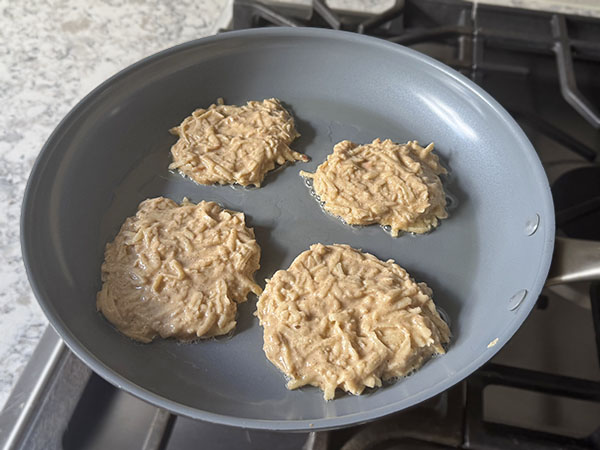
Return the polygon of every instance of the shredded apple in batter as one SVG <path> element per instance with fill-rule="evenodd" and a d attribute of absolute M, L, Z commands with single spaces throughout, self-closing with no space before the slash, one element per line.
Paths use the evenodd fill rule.
<path fill-rule="evenodd" d="M 183 174 L 200 184 L 235 184 L 260 186 L 267 172 L 275 168 L 276 164 L 280 165 L 298 160 L 306 162 L 308 157 L 291 149 L 289 145 L 299 134 L 295 129 L 293 117 L 281 106 L 279 100 L 274 98 L 261 101 L 250 101 L 244 106 L 225 105 L 221 99 L 207 109 L 197 109 L 178 126 L 170 130 L 180 138 L 171 149 L 173 161 L 169 168 L 178 170 Z"/>
<path fill-rule="evenodd" d="M 309 384 L 323 389 L 325 399 L 333 399 L 337 387 L 358 395 L 367 387 L 381 386 L 383 380 L 403 376 L 418 368 L 433 355 L 445 353 L 443 345 L 449 342 L 450 330 L 438 313 L 431 297 L 433 291 L 424 283 L 416 283 L 405 270 L 390 260 L 384 262 L 371 255 L 344 245 L 329 245 L 315 244 L 296 258 L 288 269 L 276 272 L 267 285 L 257 304 L 257 314 L 264 329 L 264 350 L 268 359 L 289 377 L 288 388 L 293 389 Z"/>
<path fill-rule="evenodd" d="M 401 230 L 416 233 L 425 233 L 438 225 L 438 219 L 447 218 L 445 195 L 439 175 L 447 173 L 433 152 L 433 143 L 424 148 L 415 141 L 411 141 L 406 144 L 397 144 L 388 139 L 382 141 L 376 138 L 371 144 L 359 145 L 346 140 L 337 144 L 325 162 L 318 167 L 315 173 L 299 172 L 303 177 L 312 178 L 314 191 L 324 203 L 323 208 L 328 212 L 343 219 L 347 223 L 353 225 L 367 225 L 376 223 L 390 227 L 392 236 L 397 236 Z"/>
<path fill-rule="evenodd" d="M 125 335 L 142 342 L 150 342 L 157 335 L 185 340 L 226 334 L 236 326 L 237 303 L 244 302 L 249 291 L 260 295 L 261 289 L 253 280 L 253 273 L 259 269 L 260 250 L 252 229 L 246 227 L 244 214 L 223 209 L 213 202 L 202 201 L 196 205 L 186 200 L 180 205 L 169 199 L 161 197 L 145 200 L 140 204 L 136 215 L 126 219 L 114 241 L 106 245 L 105 260 L 102 266 L 102 289 L 97 295 L 97 309 Z"/>

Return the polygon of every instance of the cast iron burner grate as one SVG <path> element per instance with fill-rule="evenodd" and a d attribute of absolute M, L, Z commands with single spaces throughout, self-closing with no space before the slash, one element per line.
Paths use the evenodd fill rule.
<path fill-rule="evenodd" d="M 496 71 L 524 75 L 530 71 L 526 68 L 518 65 L 493 63 L 484 61 L 484 48 L 493 46 L 538 54 L 554 54 L 562 93 L 565 100 L 587 120 L 595 129 L 600 129 L 600 113 L 593 103 L 578 89 L 573 60 L 575 54 L 580 59 L 600 61 L 600 30 L 597 21 L 581 18 L 568 17 L 564 15 L 472 4 L 467 2 L 443 0 L 396 0 L 394 6 L 379 15 L 363 15 L 346 12 L 337 12 L 328 7 L 323 0 L 313 0 L 308 14 L 298 15 L 299 10 L 287 5 L 270 6 L 252 0 L 238 0 L 234 2 L 233 21 L 233 30 L 266 26 L 301 26 L 322 27 L 371 35 L 404 45 L 411 45 L 426 42 L 455 42 L 458 50 L 456 57 L 446 63 L 478 81 L 484 71 Z M 576 38 L 569 37 L 569 27 L 571 27 Z M 590 153 L 587 158 L 595 156 Z"/>

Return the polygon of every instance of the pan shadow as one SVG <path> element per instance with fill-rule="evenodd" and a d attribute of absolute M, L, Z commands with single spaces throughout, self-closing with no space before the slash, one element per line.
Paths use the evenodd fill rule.
<path fill-rule="evenodd" d="M 293 149 L 299 152 L 307 155 L 311 157 L 310 153 L 307 151 L 314 140 L 316 135 L 315 131 L 311 125 L 306 121 L 296 117 L 295 119 L 296 127 L 301 136 L 290 145 Z"/>
<path fill-rule="evenodd" d="M 291 170 L 298 165 L 302 165 L 304 163 L 301 161 L 297 161 L 295 162 L 286 162 L 285 164 L 278 166 L 274 169 L 270 171 L 266 174 L 264 180 L 259 188 L 252 186 L 248 189 L 252 190 L 255 189 L 261 189 L 275 182 L 283 175 L 286 170 Z"/>
<path fill-rule="evenodd" d="M 300 134 L 300 137 L 292 143 L 292 147 L 297 151 L 304 153 L 308 145 L 310 145 L 314 139 L 316 134 L 313 128 L 309 123 L 298 116 L 295 112 L 293 106 L 285 102 L 281 102 L 282 106 L 293 116 L 295 125 L 297 130 Z"/>
<path fill-rule="evenodd" d="M 446 289 L 444 280 L 433 278 L 431 273 L 424 272 L 410 267 L 405 267 L 414 279 L 418 282 L 425 281 L 433 291 L 433 298 L 441 317 L 448 323 L 452 334 L 451 340 L 446 349 L 451 348 L 461 334 L 461 312 L 465 303 L 450 289 Z M 448 170 L 448 174 L 440 176 L 444 190 L 446 194 L 448 218 L 441 221 L 438 227 L 426 234 L 442 233 L 445 227 L 465 214 L 465 206 L 469 200 L 469 196 L 461 185 L 460 180 L 450 162 L 452 154 L 448 160 L 440 156 L 440 163 Z M 476 265 L 477 261 L 466 261 L 457 260 L 458 264 L 465 264 L 465 270 L 475 269 L 471 265 Z M 411 236 L 400 236 L 396 239 L 405 239 Z M 477 240 L 475 235 L 472 242 L 475 246 Z M 472 250 L 469 254 L 475 254 Z M 422 235 L 415 238 L 422 238 Z"/>
<path fill-rule="evenodd" d="M 449 346 L 450 348 L 460 335 L 462 322 L 461 319 L 461 311 L 464 305 L 464 301 L 462 301 L 453 294 L 450 290 L 446 290 L 443 286 L 437 286 L 433 285 L 431 289 L 436 289 L 439 294 L 439 298 L 442 300 L 443 308 L 450 320 L 449 326 L 451 327 L 452 337 Z M 449 215 L 448 220 L 459 220 L 462 215 L 466 214 L 465 207 L 469 200 L 468 194 L 461 186 L 459 179 L 451 172 L 446 185 L 451 203 L 448 207 Z M 464 269 L 468 270 L 472 273 L 478 264 L 478 261 L 470 261 L 467 263 L 471 266 Z M 477 246 L 478 238 L 473 235 L 472 244 Z M 474 249 L 469 252 L 473 255 L 478 254 Z M 476 258 L 472 255 L 471 259 Z"/>
<path fill-rule="evenodd" d="M 284 249 L 276 244 L 271 238 L 271 228 L 263 226 L 253 226 L 257 242 L 261 248 L 261 266 L 255 275 L 255 281 L 264 289 L 265 283 L 265 279 L 272 276 L 275 272 L 280 269 L 284 260 L 286 254 Z M 238 320 L 234 335 L 239 334 L 251 328 L 258 319 L 254 315 L 256 308 L 257 297 L 254 294 L 249 299 L 238 306 Z M 251 217 L 247 216 L 247 223 L 252 224 Z"/>
<path fill-rule="evenodd" d="M 258 319 L 253 315 L 256 310 L 256 304 L 258 299 L 255 294 L 249 294 L 247 301 L 242 303 L 238 305 L 237 316 L 237 323 L 235 328 L 231 337 L 234 337 L 252 328 L 254 324 Z"/>
<path fill-rule="evenodd" d="M 300 137 L 293 141 L 290 145 L 292 149 L 303 154 L 305 154 L 312 159 L 312 156 L 307 151 L 314 140 L 316 135 L 315 131 L 309 123 L 299 118 L 294 114 L 293 109 L 289 104 L 282 103 L 285 109 L 289 111 L 294 118 L 296 128 L 300 134 Z M 267 173 L 261 186 L 261 188 L 276 181 L 282 174 L 286 170 L 293 166 L 297 165 L 301 168 L 303 163 L 301 160 L 294 163 L 289 162 L 283 165 L 277 167 L 273 170 Z"/>
<path fill-rule="evenodd" d="M 441 163 L 448 171 L 448 173 L 440 176 L 444 190 L 446 194 L 447 205 L 446 206 L 449 216 L 446 220 L 450 220 L 460 214 L 461 206 L 468 202 L 468 193 L 460 186 L 460 181 L 450 163 L 445 160 L 445 158 L 439 157 Z"/>
<path fill-rule="evenodd" d="M 449 326 L 451 333 L 451 338 L 449 343 L 445 347 L 447 351 L 460 336 L 460 312 L 462 308 L 462 303 L 452 292 L 437 284 L 437 282 L 429 282 L 428 280 L 427 284 L 433 291 L 433 298 L 438 312 L 442 318 Z"/>

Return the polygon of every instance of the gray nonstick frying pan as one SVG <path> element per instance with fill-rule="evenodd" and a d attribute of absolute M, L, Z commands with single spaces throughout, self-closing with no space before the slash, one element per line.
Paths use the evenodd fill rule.
<path fill-rule="evenodd" d="M 409 407 L 454 385 L 490 359 L 512 336 L 530 312 L 546 280 L 553 254 L 555 237 L 553 205 L 546 177 L 532 145 L 506 111 L 480 88 L 446 66 L 412 50 L 374 38 L 327 30 L 276 28 L 227 33 L 187 43 L 142 60 L 108 80 L 80 102 L 60 124 L 45 145 L 33 169 L 25 196 L 22 215 L 22 252 L 33 289 L 48 318 L 70 348 L 99 375 L 132 394 L 175 413 L 227 425 L 274 430 L 317 430 L 367 421 Z M 454 337 L 446 355 L 434 358 L 415 374 L 360 396 L 344 395 L 325 403 L 320 390 L 310 387 L 288 392 L 283 375 L 265 358 L 262 349 L 262 331 L 254 314 L 256 299 L 252 297 L 239 308 L 238 324 L 233 336 L 185 344 L 163 339 L 143 346 L 121 335 L 95 309 L 95 296 L 100 287 L 100 267 L 106 242 L 113 239 L 125 217 L 133 215 L 140 200 L 161 195 L 174 199 L 212 200 L 229 209 L 244 211 L 262 249 L 261 268 L 256 277 L 260 284 L 314 243 L 345 243 L 385 259 L 393 258 L 419 281 L 425 281 L 434 289 L 434 299 L 450 322 Z M 379 227 L 352 228 L 323 212 L 297 172 L 314 170 L 341 139 L 364 143 L 378 137 L 404 142 L 415 138 L 424 145 L 432 141 L 450 174 L 442 180 L 450 196 L 450 217 L 429 235 L 392 237 Z M 196 108 L 208 106 L 219 97 L 232 104 L 277 96 L 295 116 L 301 136 L 292 146 L 310 156 L 311 162 L 284 167 L 268 175 L 261 189 L 199 186 L 168 170 L 170 147 L 176 140 L 168 131 Z M 554 281 L 569 279 L 559 265 Z"/>

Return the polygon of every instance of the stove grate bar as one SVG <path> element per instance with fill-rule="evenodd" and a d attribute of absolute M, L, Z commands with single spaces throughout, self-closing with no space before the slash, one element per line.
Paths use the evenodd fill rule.
<path fill-rule="evenodd" d="M 568 35 L 566 19 L 564 15 L 553 15 L 551 20 L 553 36 L 556 40 L 553 48 L 556 55 L 557 66 L 561 91 L 565 100 L 577 111 L 596 129 L 600 129 L 600 114 L 593 104 L 579 91 L 577 85 L 571 50 L 571 45 Z"/>
<path fill-rule="evenodd" d="M 490 385 L 506 386 L 571 398 L 600 402 L 600 383 L 576 378 L 545 373 L 537 371 L 489 363 L 467 379 L 467 396 L 465 424 L 465 448 L 492 450 L 540 450 L 550 448 L 566 448 L 575 450 L 594 449 L 599 448 L 596 432 L 585 438 L 580 439 L 507 425 L 488 422 L 484 420 L 483 406 L 484 402 L 483 394 L 486 387 Z"/>
<path fill-rule="evenodd" d="M 590 296 L 592 315 L 593 323 L 595 334 L 596 349 L 598 358 L 598 362 L 600 366 L 600 282 L 593 282 L 590 287 Z"/>
<path fill-rule="evenodd" d="M 279 26 L 285 26 L 298 27 L 304 25 L 290 17 L 288 17 L 261 3 L 252 1 L 235 0 L 233 8 L 233 29 L 241 29 L 259 26 L 258 19 L 262 19 L 272 25 Z"/>
<path fill-rule="evenodd" d="M 556 126 L 546 121 L 538 116 L 521 111 L 512 109 L 509 109 L 510 114 L 517 120 L 531 126 L 541 132 L 548 137 L 591 162 L 597 158 L 598 154 L 594 149 L 588 146 L 566 133 Z"/>
<path fill-rule="evenodd" d="M 319 15 L 326 23 L 329 27 L 335 30 L 340 30 L 342 26 L 341 18 L 333 11 L 329 8 L 323 0 L 313 0 L 313 11 Z"/>
<path fill-rule="evenodd" d="M 394 5 L 390 8 L 379 15 L 375 15 L 371 18 L 364 21 L 359 24 L 356 31 L 360 34 L 364 34 L 377 28 L 393 20 L 398 19 L 402 19 L 404 12 L 405 4 L 405 0 L 396 0 Z"/>

